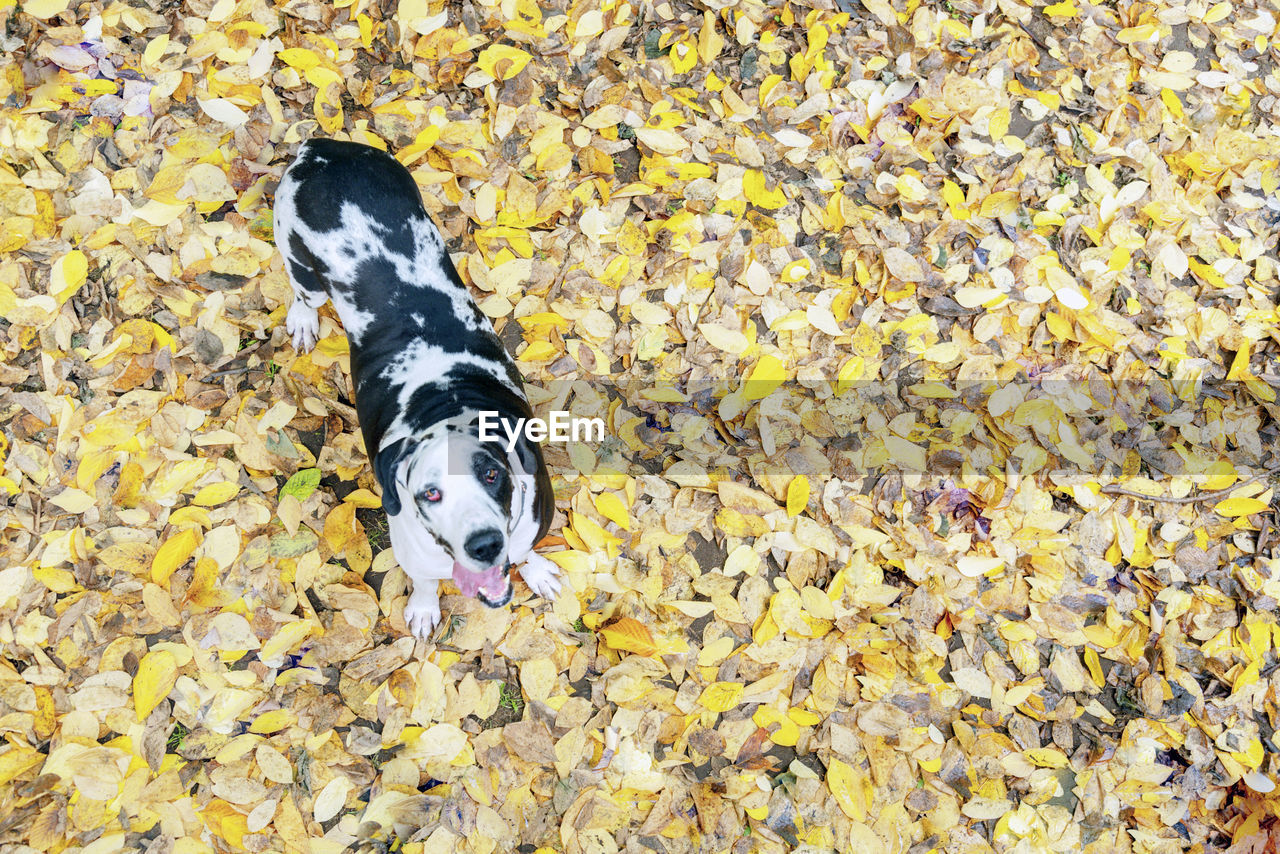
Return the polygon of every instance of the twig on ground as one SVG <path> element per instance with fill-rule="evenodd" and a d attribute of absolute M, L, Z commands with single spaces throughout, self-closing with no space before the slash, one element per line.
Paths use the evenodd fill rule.
<path fill-rule="evenodd" d="M 245 364 L 240 366 L 226 369 L 211 373 L 202 378 L 201 382 L 207 382 L 213 379 L 245 373 L 254 369 Z"/>
<path fill-rule="evenodd" d="M 1127 496 L 1148 501 L 1177 504 L 1188 504 L 1214 500 L 1228 496 L 1235 491 L 1256 481 L 1270 474 L 1270 471 L 1253 475 L 1247 479 L 1227 488 L 1208 493 L 1181 497 L 1154 496 L 1124 488 L 1114 484 L 1110 484 L 1102 487 L 1101 492 L 1105 494 Z"/>

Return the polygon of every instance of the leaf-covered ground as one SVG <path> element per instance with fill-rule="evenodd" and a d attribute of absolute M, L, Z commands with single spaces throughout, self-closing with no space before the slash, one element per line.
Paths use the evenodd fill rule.
<path fill-rule="evenodd" d="M 1277 843 L 1277 539 L 1273 503 L 1280 74 L 1275 0 L 1023 4 L 1015 0 L 745 2 L 242 0 L 0 0 L 0 400 L 4 559 L 0 567 L 0 842 L 13 851 L 467 851 L 1173 851 L 1272 851 Z M 327 308 L 317 351 L 299 357 L 282 330 L 290 292 L 271 238 L 271 190 L 299 141 L 323 133 L 389 146 L 413 172 L 463 274 L 519 359 L 538 407 L 607 417 L 608 439 L 551 450 L 560 515 L 545 550 L 565 571 L 569 590 L 553 605 L 526 592 L 501 611 L 445 595 L 449 621 L 431 645 L 405 635 L 404 594 L 348 394 L 346 339 Z"/>

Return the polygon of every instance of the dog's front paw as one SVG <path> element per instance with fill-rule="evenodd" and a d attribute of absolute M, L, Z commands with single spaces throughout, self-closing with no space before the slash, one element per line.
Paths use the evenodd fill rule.
<path fill-rule="evenodd" d="M 525 582 L 535 594 L 552 602 L 559 594 L 561 587 L 561 582 L 558 565 L 536 553 L 530 553 L 520 573 Z"/>
<path fill-rule="evenodd" d="M 435 628 L 441 620 L 441 612 L 438 594 L 434 584 L 415 583 L 404 610 L 404 620 L 411 633 L 416 637 L 423 640 L 429 640 Z"/>
<path fill-rule="evenodd" d="M 292 337 L 294 348 L 301 353 L 308 352 L 313 349 L 318 340 L 319 330 L 319 319 L 317 310 L 306 305 L 303 300 L 296 296 L 286 316 L 286 330 Z"/>

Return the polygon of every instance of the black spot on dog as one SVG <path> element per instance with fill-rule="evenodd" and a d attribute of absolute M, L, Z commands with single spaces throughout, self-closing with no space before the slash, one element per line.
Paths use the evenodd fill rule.
<path fill-rule="evenodd" d="M 405 338 L 402 344 L 419 337 L 450 352 L 463 351 L 466 347 L 466 340 L 448 327 L 457 326 L 451 301 L 448 296 L 437 289 L 404 282 L 400 277 L 395 263 L 385 256 L 373 255 L 360 263 L 357 269 L 355 294 L 357 307 L 375 314 L 375 324 L 393 327 Z M 407 328 L 407 322 L 415 313 L 424 317 L 424 324 L 416 331 Z M 431 334 L 432 327 L 437 327 L 447 334 Z"/>
<path fill-rule="evenodd" d="M 299 185 L 295 203 L 298 216 L 307 227 L 319 233 L 340 229 L 343 202 L 353 204 L 392 235 L 407 231 L 409 221 L 423 216 L 423 207 L 419 190 L 409 172 L 388 153 L 361 144 L 325 139 L 313 139 L 308 144 L 309 157 L 290 169 Z M 407 255 L 412 255 L 412 236 L 409 232 Z"/>
<path fill-rule="evenodd" d="M 288 241 L 290 258 L 290 272 L 295 282 L 305 290 L 322 295 L 326 292 L 324 278 L 328 273 L 328 267 L 310 251 L 299 234 L 294 233 L 289 235 Z"/>
<path fill-rule="evenodd" d="M 410 220 L 405 220 L 393 225 L 383 236 L 383 243 L 386 249 L 392 252 L 408 258 L 414 258 L 416 251 L 414 236 Z"/>
<path fill-rule="evenodd" d="M 474 454 L 471 461 L 471 472 L 481 484 L 487 494 L 491 496 L 506 515 L 510 518 L 514 485 L 510 476 L 508 463 L 505 458 L 486 448 Z M 493 482 L 488 482 L 488 474 L 494 474 Z"/>

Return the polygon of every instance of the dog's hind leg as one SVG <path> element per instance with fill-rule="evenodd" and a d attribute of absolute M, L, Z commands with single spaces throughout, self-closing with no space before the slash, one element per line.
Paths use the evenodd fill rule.
<path fill-rule="evenodd" d="M 329 298 L 313 265 L 306 262 L 315 260 L 305 248 L 296 234 L 290 234 L 289 243 L 296 244 L 289 247 L 290 251 L 284 251 L 285 265 L 295 297 L 286 317 L 286 329 L 292 338 L 295 348 L 301 352 L 308 352 L 316 345 L 319 333 L 319 318 L 317 309 Z"/>
<path fill-rule="evenodd" d="M 286 330 L 292 338 L 295 349 L 305 353 L 316 345 L 319 333 L 319 319 L 317 310 L 329 296 L 321 276 L 328 270 L 307 248 L 305 241 L 299 231 L 302 225 L 297 216 L 296 203 L 296 184 L 287 173 L 277 191 L 274 218 L 275 241 L 284 261 L 284 266 L 294 294 L 294 299 L 286 317 Z"/>

